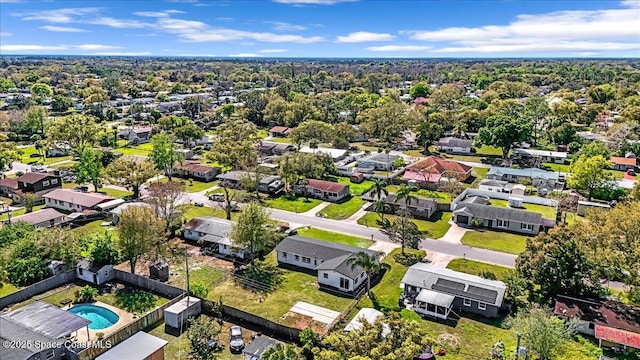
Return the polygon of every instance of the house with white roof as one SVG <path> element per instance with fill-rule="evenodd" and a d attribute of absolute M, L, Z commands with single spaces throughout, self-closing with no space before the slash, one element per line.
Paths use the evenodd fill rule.
<path fill-rule="evenodd" d="M 542 162 L 562 164 L 567 160 L 568 156 L 568 152 L 563 152 L 542 150 L 530 149 L 516 148 L 511 150 L 511 152 L 516 159 L 536 159 Z"/>

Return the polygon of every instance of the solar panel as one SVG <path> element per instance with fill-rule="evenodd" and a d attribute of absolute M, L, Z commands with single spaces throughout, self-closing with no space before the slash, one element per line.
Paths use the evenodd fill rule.
<path fill-rule="evenodd" d="M 469 296 L 473 295 L 477 299 L 493 303 L 495 303 L 498 295 L 497 291 L 489 289 L 481 288 L 473 285 L 469 285 L 467 292 Z"/>
<path fill-rule="evenodd" d="M 452 290 L 457 290 L 464 291 L 465 285 L 464 283 L 461 283 L 453 281 L 447 279 L 439 278 L 436 282 L 435 286 L 436 285 L 444 288 L 448 288 Z"/>

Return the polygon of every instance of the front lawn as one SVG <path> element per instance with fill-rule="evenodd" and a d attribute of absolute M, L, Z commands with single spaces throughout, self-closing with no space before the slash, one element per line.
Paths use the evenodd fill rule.
<path fill-rule="evenodd" d="M 486 178 L 489 170 L 489 168 L 475 167 L 473 167 L 472 170 L 472 176 L 474 176 L 476 181 L 477 179 L 478 181 Z"/>
<path fill-rule="evenodd" d="M 542 165 L 547 167 L 550 168 L 551 171 L 557 172 L 570 173 L 570 165 L 561 164 L 551 163 L 543 163 Z"/>
<path fill-rule="evenodd" d="M 144 143 L 146 144 L 142 144 L 134 146 L 127 146 L 118 148 L 113 151 L 121 153 L 125 155 L 149 156 L 149 155 L 153 148 L 151 144 L 152 143 Z"/>
<path fill-rule="evenodd" d="M 30 146 L 18 149 L 22 152 L 19 161 L 22 163 L 30 165 L 41 164 L 47 165 L 48 164 L 54 163 L 71 160 L 72 158 L 71 156 L 47 157 L 43 159 L 38 153 L 34 146 Z"/>
<path fill-rule="evenodd" d="M 275 198 L 268 198 L 264 200 L 265 205 L 271 208 L 283 210 L 293 212 L 300 213 L 308 211 L 312 209 L 321 203 L 321 200 L 310 198 L 309 197 L 308 202 L 304 197 L 285 195 Z"/>
<path fill-rule="evenodd" d="M 351 182 L 349 177 L 338 177 L 337 182 L 341 184 L 348 185 L 350 189 L 351 194 L 355 196 L 360 196 L 364 193 L 370 190 L 374 182 L 370 180 L 366 180 L 359 184 Z"/>
<path fill-rule="evenodd" d="M 173 178 L 172 181 L 177 182 L 183 186 L 186 192 L 191 193 L 200 192 L 211 188 L 217 186 L 218 182 L 216 181 L 207 182 L 203 182 L 195 180 L 181 179 Z"/>
<path fill-rule="evenodd" d="M 328 231 L 315 228 L 306 228 L 297 230 L 299 235 L 326 241 L 345 244 L 358 247 L 367 248 L 371 246 L 374 242 L 370 240 L 365 238 L 361 238 L 343 234 Z"/>
<path fill-rule="evenodd" d="M 413 192 L 415 196 L 420 197 L 432 199 L 436 200 L 440 203 L 444 203 L 446 204 L 451 203 L 451 199 L 447 193 L 439 191 L 434 191 L 426 189 L 418 189 Z M 401 186 L 395 185 L 388 185 L 387 190 L 391 193 L 397 193 L 400 187 Z"/>
<path fill-rule="evenodd" d="M 205 206 L 201 206 L 201 207 L 190 204 L 184 204 L 178 206 L 178 210 L 182 211 L 182 216 L 186 221 L 190 221 L 192 219 L 196 217 L 203 217 L 208 216 L 222 218 L 226 218 L 226 212 L 220 207 L 215 207 L 213 208 Z M 232 212 L 232 219 L 236 217 L 237 212 Z M 225 204 L 221 202 L 220 205 Z"/>
<path fill-rule="evenodd" d="M 526 203 L 522 203 L 523 208 L 513 208 L 516 209 L 525 210 L 527 211 L 539 213 L 545 218 L 550 219 L 556 219 L 556 210 L 554 207 L 536 204 Z M 508 204 L 508 200 L 506 200 L 491 198 L 489 201 L 492 206 L 501 207 L 506 208 Z"/>
<path fill-rule="evenodd" d="M 269 140 L 268 141 L 280 143 L 286 143 L 291 144 L 292 142 L 290 138 L 284 137 L 274 137 Z"/>
<path fill-rule="evenodd" d="M 98 192 L 103 194 L 117 198 L 124 198 L 124 197 L 133 195 L 133 192 L 122 190 L 105 187 L 101 188 L 100 188 Z"/>
<path fill-rule="evenodd" d="M 526 236 L 504 232 L 485 230 L 480 231 L 468 231 L 461 239 L 462 244 L 469 246 L 515 254 L 519 254 L 525 250 L 527 238 Z"/>
<path fill-rule="evenodd" d="M 106 232 L 110 232 L 113 236 L 117 236 L 117 232 L 114 226 L 100 226 L 104 222 L 110 221 L 110 217 L 106 219 L 93 221 L 73 229 L 73 231 L 83 235 L 87 237 L 92 237 L 98 235 L 102 235 Z"/>
<path fill-rule="evenodd" d="M 430 221 L 415 219 L 411 219 L 418 227 L 422 234 L 426 237 L 437 239 L 442 237 L 448 230 L 452 226 L 448 223 L 451 218 L 451 212 L 437 212 L 431 217 Z M 376 212 L 369 212 L 357 220 L 358 224 L 378 228 L 381 226 L 375 221 L 381 219 Z M 385 218 L 390 220 L 391 222 L 395 221 L 395 215 L 385 215 Z"/>
<path fill-rule="evenodd" d="M 491 272 L 495 274 L 498 280 L 504 281 L 506 273 L 512 270 L 511 268 L 486 263 L 458 258 L 450 261 L 446 268 L 465 273 L 479 276 L 483 272 Z"/>
<path fill-rule="evenodd" d="M 326 207 L 319 212 L 325 214 L 327 218 L 337 220 L 343 220 L 348 218 L 355 213 L 362 207 L 365 202 L 358 196 L 352 196 L 351 200 L 338 204 L 332 204 Z"/>

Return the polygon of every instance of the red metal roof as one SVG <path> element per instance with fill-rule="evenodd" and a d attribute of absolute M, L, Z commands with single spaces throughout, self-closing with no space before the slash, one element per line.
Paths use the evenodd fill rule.
<path fill-rule="evenodd" d="M 18 188 L 18 182 L 16 178 L 8 178 L 0 180 L 0 187 L 4 187 L 17 190 Z"/>
<path fill-rule="evenodd" d="M 617 157 L 611 157 L 610 160 L 613 163 L 619 165 L 625 165 L 636 166 L 636 160 L 635 158 Z"/>
<path fill-rule="evenodd" d="M 595 337 L 599 339 L 635 348 L 640 350 L 640 334 L 620 329 L 603 326 L 596 324 L 595 327 Z"/>
<path fill-rule="evenodd" d="M 337 193 L 343 190 L 347 186 L 339 183 L 327 181 L 313 179 L 309 179 L 308 182 L 307 187 L 312 188 L 318 189 L 323 191 Z"/>

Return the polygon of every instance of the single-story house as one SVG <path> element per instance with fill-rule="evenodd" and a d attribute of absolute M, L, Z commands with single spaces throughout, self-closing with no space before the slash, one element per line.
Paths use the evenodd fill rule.
<path fill-rule="evenodd" d="M 140 144 L 149 142 L 152 136 L 153 128 L 151 127 L 138 127 L 136 128 L 128 128 L 119 132 L 118 132 L 117 136 L 123 139 L 127 140 L 131 143 Z"/>
<path fill-rule="evenodd" d="M 516 159 L 535 159 L 539 160 L 544 163 L 552 163 L 563 164 L 567 160 L 568 156 L 567 152 L 563 152 L 531 149 L 516 148 L 511 150 L 511 152 Z"/>
<path fill-rule="evenodd" d="M 284 189 L 284 184 L 280 176 L 263 174 L 259 174 L 260 180 L 258 186 L 258 191 L 269 194 L 276 194 Z M 256 177 L 255 173 L 243 171 L 228 171 L 218 175 L 215 177 L 226 184 L 226 186 L 233 188 L 240 188 L 242 180 L 247 177 Z"/>
<path fill-rule="evenodd" d="M 390 207 L 392 212 L 394 213 L 400 209 L 406 209 L 410 211 L 413 217 L 423 219 L 429 219 L 434 213 L 438 211 L 438 202 L 435 200 L 421 197 L 417 197 L 412 201 L 409 204 L 403 199 L 396 201 L 396 194 L 391 194 L 385 195 L 384 199 L 385 203 Z M 362 197 L 363 200 L 369 201 L 374 203 L 380 198 L 371 195 L 371 192 L 367 192 Z"/>
<path fill-rule="evenodd" d="M 295 194 L 302 196 L 306 196 L 323 200 L 323 201 L 336 202 L 349 198 L 351 196 L 349 186 L 335 182 L 312 179 L 307 180 L 293 185 L 293 190 Z"/>
<path fill-rule="evenodd" d="M 116 198 L 98 193 L 86 193 L 69 189 L 57 189 L 42 195 L 45 200 L 46 207 L 49 207 L 64 211 L 73 212 L 83 212 L 81 211 L 92 209 L 99 204 L 114 200 Z"/>
<path fill-rule="evenodd" d="M 193 150 L 189 149 L 184 149 L 180 148 L 182 149 L 176 149 L 175 151 L 181 159 L 185 160 L 189 160 L 193 159 L 194 155 L 194 154 Z"/>
<path fill-rule="evenodd" d="M 330 148 L 320 147 L 314 148 L 307 146 L 302 146 L 298 152 L 304 153 L 315 154 L 324 154 L 329 156 L 336 162 L 345 159 L 349 150 L 343 149 Z"/>
<path fill-rule="evenodd" d="M 599 346 L 608 346 L 640 349 L 640 307 L 623 304 L 612 300 L 598 301 L 576 298 L 565 296 L 557 296 L 554 307 L 554 314 L 565 319 L 577 319 L 577 324 L 576 331 L 583 334 L 594 336 L 599 342 Z"/>
<path fill-rule="evenodd" d="M 67 337 L 76 333 L 82 329 L 86 329 L 88 335 L 90 321 L 56 306 L 42 301 L 38 301 L 0 316 L 1 340 L 21 344 L 25 346 L 0 346 L 0 359 L 33 360 L 37 359 L 58 360 L 67 358 L 67 351 L 65 347 Z M 46 344 L 46 348 L 41 345 Z"/>
<path fill-rule="evenodd" d="M 46 154 L 47 157 L 58 157 L 65 156 L 69 155 L 69 154 L 71 150 L 71 145 L 67 142 L 55 142 L 51 147 L 47 149 Z"/>
<path fill-rule="evenodd" d="M 221 170 L 219 167 L 214 167 L 201 164 L 196 162 L 190 161 L 185 161 L 181 163 L 177 161 L 174 165 L 173 172 L 173 176 L 187 179 L 191 179 L 205 182 L 209 182 L 214 180 Z"/>
<path fill-rule="evenodd" d="M 613 165 L 613 169 L 615 170 L 624 171 L 631 169 L 635 170 L 636 168 L 636 158 L 626 157 L 612 157 L 611 156 L 610 161 Z"/>
<path fill-rule="evenodd" d="M 214 137 L 210 135 L 203 135 L 202 139 L 196 140 L 196 145 L 202 146 L 206 150 L 210 150 L 213 145 L 215 141 Z"/>
<path fill-rule="evenodd" d="M 96 358 L 96 360 L 120 360 L 129 359 L 152 360 L 165 360 L 164 348 L 168 343 L 167 341 L 142 331 L 136 333 Z"/>
<path fill-rule="evenodd" d="M 25 222 L 33 225 L 39 228 L 47 228 L 59 225 L 64 224 L 67 220 L 65 215 L 59 212 L 54 209 L 49 208 L 45 208 L 40 210 L 29 213 L 19 216 L 11 218 L 10 222 L 13 224 L 19 222 Z"/>
<path fill-rule="evenodd" d="M 361 171 L 389 171 L 395 168 L 394 163 L 398 158 L 403 158 L 399 155 L 394 155 L 383 153 L 373 153 L 369 155 L 362 158 L 358 159 L 358 163 L 357 168 Z"/>
<path fill-rule="evenodd" d="M 455 210 L 453 219 L 456 224 L 463 226 L 471 226 L 474 218 L 481 221 L 481 226 L 486 228 L 510 231 L 518 233 L 535 235 L 541 230 L 544 224 L 542 215 L 538 213 L 510 208 L 505 208 L 492 206 L 486 203 L 477 203 L 485 200 L 480 197 L 473 197 L 457 205 Z"/>
<path fill-rule="evenodd" d="M 502 180 L 482 179 L 478 185 L 480 190 L 497 192 L 502 193 L 507 193 L 517 195 L 524 195 L 526 191 L 526 186 L 522 184 L 518 184 L 510 183 L 507 181 Z"/>
<path fill-rule="evenodd" d="M 263 140 L 258 147 L 259 154 L 266 156 L 277 155 L 283 155 L 289 152 L 294 151 L 295 147 L 291 144 L 265 141 Z"/>
<path fill-rule="evenodd" d="M 462 139 L 454 137 L 445 137 L 440 139 L 434 144 L 437 151 L 449 153 L 453 153 L 466 154 L 471 153 L 473 149 L 473 140 Z"/>
<path fill-rule="evenodd" d="M 101 285 L 113 279 L 115 275 L 113 266 L 112 264 L 100 265 L 95 264 L 91 261 L 87 259 L 83 259 L 77 264 L 76 269 L 76 278 L 83 280 L 96 285 Z"/>
<path fill-rule="evenodd" d="M 318 283 L 323 286 L 349 293 L 353 293 L 366 283 L 366 272 L 359 266 L 352 267 L 348 260 L 360 252 L 364 252 L 379 259 L 380 253 L 362 248 L 295 235 L 284 238 L 275 248 L 278 263 L 296 266 L 317 271 Z"/>
<path fill-rule="evenodd" d="M 183 235 L 187 240 L 197 241 L 212 247 L 214 251 L 226 256 L 234 256 L 241 259 L 245 258 L 250 253 L 249 249 L 237 247 L 229 237 L 233 223 L 229 220 L 212 217 L 196 217 L 182 226 L 184 230 Z"/>
<path fill-rule="evenodd" d="M 243 350 L 243 354 L 244 360 L 262 360 L 262 356 L 267 350 L 280 344 L 280 342 L 265 336 L 256 336 Z"/>
<path fill-rule="evenodd" d="M 420 186 L 427 186 L 428 183 L 432 183 L 439 184 L 442 179 L 447 177 L 445 175 L 450 174 L 456 177 L 457 180 L 461 181 L 465 181 L 471 176 L 472 168 L 459 162 L 451 160 L 447 160 L 433 156 L 429 156 L 418 161 L 406 167 L 403 179 L 416 181 Z"/>
<path fill-rule="evenodd" d="M 564 177 L 556 172 L 543 170 L 536 168 L 531 168 L 519 169 L 503 167 L 491 167 L 487 174 L 487 179 L 507 181 L 511 183 L 518 183 L 524 181 L 528 182 L 530 181 L 533 186 L 539 188 L 547 188 L 554 189 L 558 187 L 564 186 Z"/>
<path fill-rule="evenodd" d="M 111 213 L 112 217 L 112 224 L 116 226 L 119 222 L 120 214 L 126 209 L 133 206 L 143 207 L 147 207 L 151 208 L 152 206 L 150 204 L 143 202 L 126 202 L 109 211 Z"/>
<path fill-rule="evenodd" d="M 490 280 L 477 276 L 459 272 L 423 263 L 418 263 L 410 266 L 400 283 L 404 290 L 404 295 L 412 309 L 418 313 L 446 320 L 451 310 L 463 311 L 490 317 L 496 317 L 503 304 L 506 286 L 502 281 Z"/>
<path fill-rule="evenodd" d="M 284 126 L 273 126 L 269 131 L 272 137 L 285 137 L 294 129 Z"/>

